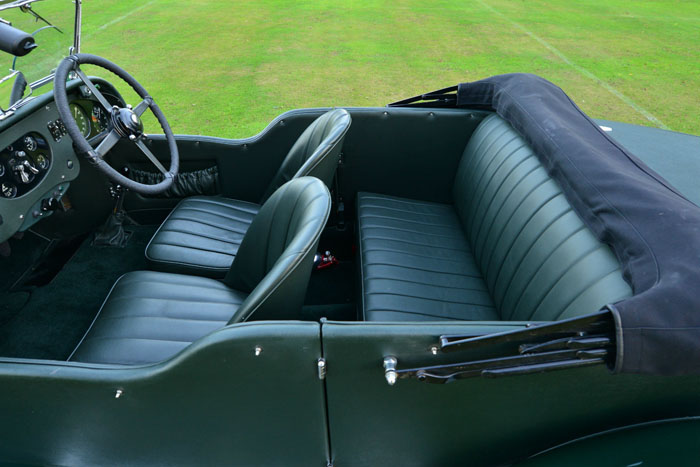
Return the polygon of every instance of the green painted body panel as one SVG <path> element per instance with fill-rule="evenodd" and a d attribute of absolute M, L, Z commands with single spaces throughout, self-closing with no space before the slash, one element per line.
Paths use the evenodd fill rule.
<path fill-rule="evenodd" d="M 282 458 L 286 465 L 325 466 L 328 451 L 323 386 L 317 375 L 317 359 L 321 357 L 319 323 L 278 323 L 269 322 L 229 326 L 204 338 L 168 361 L 148 367 L 114 367 L 43 361 L 8 362 L 0 364 L 0 410 L 3 415 L 0 427 L 0 461 L 44 465 L 279 465 Z M 262 346 L 260 356 L 255 355 L 255 346 Z"/>
<path fill-rule="evenodd" d="M 698 181 L 700 174 L 700 137 L 686 134 L 637 125 L 601 120 L 596 120 L 602 125 L 612 129 L 608 134 L 667 180 L 687 198 L 696 204 L 700 206 L 700 185 Z"/>
<path fill-rule="evenodd" d="M 559 466 L 581 467 L 594 465 L 599 467 L 628 466 L 664 466 L 697 465 L 699 453 L 697 442 L 700 437 L 700 421 L 696 418 L 677 419 L 630 426 L 597 434 L 556 447 L 517 465 L 538 467 Z"/>
<path fill-rule="evenodd" d="M 498 465 L 511 463 L 562 442 L 622 425 L 665 418 L 700 414 L 700 377 L 671 378 L 612 374 L 603 366 L 513 377 L 467 379 L 441 385 L 401 379 L 392 387 L 387 384 L 382 366 L 383 358 L 390 355 L 397 357 L 399 369 L 476 359 L 483 356 L 472 351 L 432 355 L 428 348 L 437 343 L 440 334 L 475 334 L 506 330 L 511 323 L 439 324 L 360 324 L 332 322 L 323 325 L 323 351 L 328 360 L 327 393 L 333 457 L 336 465 L 371 466 L 380 464 L 403 465 Z"/>

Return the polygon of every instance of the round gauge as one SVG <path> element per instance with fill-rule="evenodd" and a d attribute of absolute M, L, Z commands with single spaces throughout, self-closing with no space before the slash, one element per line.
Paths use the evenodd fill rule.
<path fill-rule="evenodd" d="M 8 198 L 13 198 L 17 196 L 18 190 L 16 186 L 12 184 L 7 183 L 4 183 L 0 184 L 0 193 L 1 191 L 3 197 Z"/>
<path fill-rule="evenodd" d="M 78 126 L 81 133 L 84 137 L 88 137 L 90 133 L 90 124 L 87 116 L 85 111 L 78 105 L 72 102 L 69 106 L 72 117 L 74 118 Z"/>
<path fill-rule="evenodd" d="M 24 137 L 23 142 L 25 146 L 26 151 L 31 152 L 35 151 L 37 148 L 37 142 L 35 138 L 29 135 Z"/>
<path fill-rule="evenodd" d="M 49 166 L 49 161 L 47 157 L 43 154 L 42 155 L 41 153 L 36 155 L 34 159 L 35 161 L 36 166 L 41 170 L 47 170 Z"/>
<path fill-rule="evenodd" d="M 97 104 L 93 106 L 91 118 L 92 122 L 100 131 L 107 129 L 108 123 L 108 118 L 106 112 Z"/>

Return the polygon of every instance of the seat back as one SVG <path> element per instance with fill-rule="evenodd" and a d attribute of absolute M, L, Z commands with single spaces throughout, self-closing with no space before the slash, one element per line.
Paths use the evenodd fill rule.
<path fill-rule="evenodd" d="M 329 186 L 332 182 L 341 152 L 344 138 L 351 124 L 351 117 L 345 109 L 335 109 L 320 116 L 304 131 L 291 148 L 262 198 L 262 202 L 268 199 L 278 188 L 291 179 L 303 176 L 312 176 L 319 179 Z"/>
<path fill-rule="evenodd" d="M 249 294 L 228 324 L 248 320 L 253 314 L 256 320 L 269 319 L 296 319 L 303 303 L 319 239 L 330 213 L 331 199 L 327 187 L 319 179 L 312 177 L 300 177 L 284 184 L 264 203 L 245 235 L 230 270 L 224 280 L 226 285 Z"/>
<path fill-rule="evenodd" d="M 453 189 L 454 203 L 476 260 L 502 320 L 556 320 L 594 312 L 603 306 L 631 295 L 631 289 L 623 279 L 619 262 L 608 246 L 598 241 L 572 209 L 558 185 L 548 174 L 531 149 L 509 124 L 495 114 L 486 118 L 472 135 L 460 162 Z"/>

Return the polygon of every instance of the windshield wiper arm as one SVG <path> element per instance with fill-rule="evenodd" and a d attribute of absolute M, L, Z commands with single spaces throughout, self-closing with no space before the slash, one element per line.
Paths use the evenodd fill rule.
<path fill-rule="evenodd" d="M 51 23 L 36 12 L 32 8 L 30 2 L 19 7 L 22 12 L 31 14 L 38 21 L 40 20 L 44 22 L 61 33 L 64 33 L 61 29 Z"/>

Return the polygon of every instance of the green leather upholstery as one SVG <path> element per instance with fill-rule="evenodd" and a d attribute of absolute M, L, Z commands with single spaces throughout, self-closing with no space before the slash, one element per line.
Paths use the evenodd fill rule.
<path fill-rule="evenodd" d="M 329 187 L 332 183 L 342 148 L 342 143 L 351 123 L 350 113 L 343 109 L 335 109 L 320 116 L 303 132 L 289 151 L 263 197 L 262 203 L 278 188 L 288 181 L 296 177 L 307 176 L 313 176 L 320 179 Z"/>
<path fill-rule="evenodd" d="M 117 280 L 89 330 L 69 359 L 73 361 L 118 364 L 142 364 L 160 361 L 175 354 L 200 337 L 226 325 L 248 295 L 229 288 L 219 281 L 207 278 L 150 271 L 136 271 L 126 274 Z"/>
<path fill-rule="evenodd" d="M 154 235 L 146 249 L 146 259 L 151 269 L 168 272 L 198 275 L 223 279 L 237 253 L 241 241 L 260 207 L 258 204 L 220 197 L 197 196 L 185 199 L 178 204 Z M 351 120 L 349 113 L 343 109 L 335 109 L 320 116 L 306 129 L 291 148 L 264 194 L 261 204 L 268 199 L 272 193 L 289 180 L 304 176 L 311 176 L 321 179 L 328 187 L 332 183 L 345 136 L 350 126 Z"/>
<path fill-rule="evenodd" d="M 198 275 L 218 278 L 223 277 L 230 268 L 241 242 L 253 219 L 261 207 L 257 204 L 220 197 L 196 196 L 183 199 L 165 220 L 149 243 L 146 249 L 146 258 L 153 268 L 162 271 Z"/>
<path fill-rule="evenodd" d="M 330 194 L 325 184 L 315 177 L 300 177 L 289 182 L 276 191 L 265 203 L 255 218 L 242 242 L 232 266 L 224 281 L 233 288 L 250 293 L 237 312 L 232 321 L 243 321 L 255 312 L 256 319 L 291 319 L 302 306 L 320 236 L 330 214 L 331 202 Z"/>
<path fill-rule="evenodd" d="M 362 262 L 363 306 L 365 319 L 377 321 L 411 321 L 445 319 L 463 320 L 467 315 L 471 319 L 498 320 L 498 315 L 485 283 L 473 258 L 473 254 L 453 207 L 448 205 L 410 200 L 382 195 L 359 193 L 358 200 L 360 246 Z"/>
<path fill-rule="evenodd" d="M 486 118 L 473 134 L 462 157 L 453 187 L 453 205 L 442 205 L 362 193 L 358 198 L 364 317 L 369 320 L 461 319 L 468 320 L 554 320 L 585 314 L 630 295 L 632 291 L 622 277 L 619 263 L 608 247 L 598 242 L 571 208 L 558 186 L 548 175 L 530 148 L 510 126 L 495 114 Z"/>
<path fill-rule="evenodd" d="M 128 365 L 157 362 L 170 357 L 200 337 L 226 325 L 250 319 L 298 319 L 311 272 L 313 257 L 322 231 L 330 214 L 331 200 L 327 187 L 317 178 L 302 177 L 288 182 L 275 192 L 260 209 L 243 241 L 225 284 L 215 279 L 151 271 L 131 272 L 121 277 L 115 284 L 90 328 L 69 359 L 74 361 Z"/>

